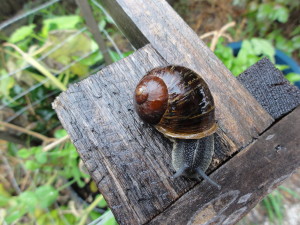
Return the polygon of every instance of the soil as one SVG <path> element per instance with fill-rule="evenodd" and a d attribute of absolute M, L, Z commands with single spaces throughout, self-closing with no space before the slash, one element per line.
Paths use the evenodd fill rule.
<path fill-rule="evenodd" d="M 180 0 L 174 3 L 174 8 L 191 27 L 196 33 L 200 35 L 214 30 L 219 30 L 223 26 L 230 21 L 231 18 L 235 18 L 235 22 L 237 19 L 237 22 L 241 20 L 241 16 L 246 10 L 236 7 L 232 7 L 232 0 L 222 0 L 224 1 L 214 0 L 207 1 L 203 0 L 202 1 L 194 0 L 188 0 L 184 1 Z"/>

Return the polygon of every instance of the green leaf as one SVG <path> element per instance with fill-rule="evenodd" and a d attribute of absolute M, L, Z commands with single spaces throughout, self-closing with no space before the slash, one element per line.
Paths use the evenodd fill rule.
<path fill-rule="evenodd" d="M 222 61 L 229 70 L 233 69 L 232 68 L 234 58 L 233 51 L 230 47 L 227 47 L 222 44 L 223 42 L 223 40 L 221 39 L 219 39 L 218 43 L 214 52 L 218 58 Z"/>
<path fill-rule="evenodd" d="M 115 23 L 111 16 L 109 16 L 109 15 L 105 17 L 105 19 L 108 23 L 112 24 L 116 24 Z"/>
<path fill-rule="evenodd" d="M 289 15 L 289 11 L 286 7 L 280 6 L 276 6 L 273 11 L 269 16 L 274 22 L 276 20 L 282 23 L 286 23 L 288 20 Z"/>
<path fill-rule="evenodd" d="M 104 198 L 102 199 L 101 200 L 98 204 L 99 207 L 102 208 L 107 207 L 107 203 Z"/>
<path fill-rule="evenodd" d="M 266 19 L 267 17 L 268 19 L 268 15 L 272 14 L 273 10 L 272 4 L 268 3 L 264 3 L 266 4 L 261 4 L 258 9 L 257 15 L 257 19 L 260 21 L 262 21 Z"/>
<path fill-rule="evenodd" d="M 271 43 L 267 40 L 258 38 L 254 38 L 250 40 L 251 42 L 252 47 L 255 55 L 259 56 L 262 55 L 267 56 L 274 64 L 275 62 L 275 57 L 274 59 L 275 54 L 275 50 Z"/>
<path fill-rule="evenodd" d="M 35 209 L 39 201 L 36 196 L 35 192 L 31 191 L 26 191 L 22 193 L 18 196 L 18 201 L 21 207 L 25 209 L 25 210 L 29 212 L 33 212 Z"/>
<path fill-rule="evenodd" d="M 72 64 L 71 69 L 70 67 L 72 73 L 79 76 L 87 76 L 89 71 L 89 70 L 88 66 L 84 65 L 80 63 L 77 63 L 73 65 Z"/>
<path fill-rule="evenodd" d="M 291 72 L 292 73 L 288 73 L 285 77 L 290 82 L 293 84 L 296 82 L 300 81 L 300 74 L 295 73 Z"/>
<path fill-rule="evenodd" d="M 7 215 L 5 219 L 6 223 L 11 224 L 22 217 L 26 212 L 25 210 L 13 210 L 12 212 Z"/>
<path fill-rule="evenodd" d="M 63 225 L 70 224 L 76 224 L 76 218 L 72 213 L 68 213 L 69 209 L 65 207 L 62 206 L 58 208 L 50 211 L 50 212 L 45 214 L 45 213 L 42 214 L 35 219 L 37 219 L 36 224 L 40 225 L 47 224 Z M 63 213 L 63 214 L 61 213 L 62 211 Z"/>
<path fill-rule="evenodd" d="M 100 218 L 99 216 L 99 223 L 98 221 L 97 225 L 117 225 L 117 223 L 115 219 L 113 214 L 112 214 L 111 210 L 108 210 L 108 211 L 104 213 Z"/>
<path fill-rule="evenodd" d="M 0 207 L 3 207 L 7 205 L 10 199 L 9 197 L 4 196 L 0 194 Z"/>
<path fill-rule="evenodd" d="M 14 43 L 18 42 L 19 41 L 24 40 L 24 39 L 32 34 L 34 29 L 37 26 L 33 24 L 30 25 L 26 26 L 23 26 L 19 28 L 13 32 L 9 39 L 9 42 Z"/>
<path fill-rule="evenodd" d="M 276 47 L 284 52 L 289 55 L 291 55 L 291 54 L 294 50 L 294 44 L 298 45 L 296 44 L 298 43 L 295 43 L 291 40 L 287 40 L 287 39 L 281 36 L 277 36 L 279 37 L 276 37 L 275 42 L 276 40 Z"/>
<path fill-rule="evenodd" d="M 266 209 L 268 216 L 270 221 L 273 222 L 274 220 L 274 214 L 271 203 L 270 198 L 270 194 L 262 200 L 262 203 Z"/>
<path fill-rule="evenodd" d="M 290 194 L 291 195 L 295 198 L 299 200 L 300 200 L 300 195 L 295 191 L 294 191 L 291 189 L 284 186 L 279 186 L 279 190 L 280 189 Z"/>
<path fill-rule="evenodd" d="M 253 54 L 252 51 L 252 49 L 250 41 L 246 40 L 244 40 L 242 44 L 242 46 L 236 58 L 235 63 L 241 66 L 241 65 L 245 65 L 247 63 L 248 57 L 249 54 Z"/>
<path fill-rule="evenodd" d="M 93 221 L 98 219 L 101 215 L 100 213 L 93 211 L 92 210 L 89 214 L 89 218 Z M 96 225 L 95 223 L 94 225 Z"/>
<path fill-rule="evenodd" d="M 122 60 L 122 56 L 120 56 L 117 52 L 113 51 L 112 52 L 110 49 L 109 54 L 114 62 L 116 62 L 120 60 L 121 58 Z"/>
<path fill-rule="evenodd" d="M 92 193 L 94 193 L 98 192 L 98 188 L 95 182 L 93 181 L 92 181 L 89 186 L 90 189 Z M 99 207 L 103 207 L 105 206 L 101 206 Z"/>
<path fill-rule="evenodd" d="M 275 213 L 276 220 L 279 221 L 279 224 L 283 224 L 281 222 L 283 218 L 282 200 L 282 196 L 277 190 L 273 192 L 275 194 L 270 194 L 273 196 L 271 197 L 270 198 L 270 199 L 274 213 Z"/>
<path fill-rule="evenodd" d="M 42 152 L 42 146 L 36 146 L 31 148 L 30 148 L 32 152 L 36 154 L 40 152 Z"/>
<path fill-rule="evenodd" d="M 36 153 L 35 157 L 38 163 L 41 164 L 45 164 L 47 161 L 47 153 L 45 152 L 41 152 L 37 154 Z"/>
<path fill-rule="evenodd" d="M 117 52 L 113 51 L 109 51 L 109 53 L 114 62 L 118 61 L 123 58 L 126 57 L 132 53 L 132 51 L 129 51 L 125 53 L 122 53 L 120 56 Z"/>
<path fill-rule="evenodd" d="M 248 10 L 251 12 L 253 12 L 257 10 L 258 9 L 258 5 L 255 1 L 251 1 L 248 6 Z"/>
<path fill-rule="evenodd" d="M 7 77 L 7 75 L 5 78 L 1 78 L 0 87 L 0 96 L 2 95 L 8 97 L 10 97 L 10 90 L 14 87 L 15 83 L 15 79 L 11 76 Z M 2 73 L 3 69 L 1 72 Z"/>
<path fill-rule="evenodd" d="M 292 36 L 297 35 L 299 35 L 300 33 L 300 26 L 297 26 L 292 32 L 291 34 Z"/>
<path fill-rule="evenodd" d="M 282 65 L 276 64 L 275 67 L 281 71 L 285 70 L 286 69 L 291 68 L 287 65 Z"/>
<path fill-rule="evenodd" d="M 58 196 L 58 192 L 55 188 L 51 186 L 46 185 L 38 188 L 37 189 L 35 192 L 38 200 L 39 200 L 39 204 L 42 208 L 46 208 L 52 205 L 56 200 Z"/>
<path fill-rule="evenodd" d="M 25 159 L 31 156 L 32 155 L 32 151 L 31 151 L 28 149 L 22 148 L 24 149 L 20 149 L 17 153 L 17 155 L 21 158 Z"/>
<path fill-rule="evenodd" d="M 74 59 L 77 59 L 81 57 L 86 54 L 90 53 L 92 50 L 92 46 L 93 42 L 90 37 L 83 33 L 81 33 L 69 39 L 68 40 L 65 44 L 55 51 L 48 56 L 48 63 L 50 67 L 53 64 L 63 65 L 67 65 L 74 61 Z M 51 32 L 50 31 L 48 39 L 54 46 L 60 44 L 62 39 L 63 40 L 64 40 L 79 31 L 75 30 L 56 30 Z"/>
<path fill-rule="evenodd" d="M 98 62 L 102 61 L 103 59 L 103 54 L 102 56 L 101 52 L 97 51 L 88 57 L 80 61 L 81 64 L 88 66 L 92 66 L 96 64 Z"/>
<path fill-rule="evenodd" d="M 18 147 L 15 143 L 9 142 L 8 141 L 7 148 L 7 152 L 12 156 L 16 156 L 19 148 Z"/>
<path fill-rule="evenodd" d="M 294 50 L 298 49 L 299 51 L 300 47 L 300 35 L 296 35 L 298 36 L 293 37 L 291 41 L 292 41 Z"/>
<path fill-rule="evenodd" d="M 70 15 L 68 16 L 64 16 L 56 17 L 44 20 L 43 22 L 42 35 L 43 37 L 47 37 L 50 30 L 60 30 L 75 29 L 77 24 L 78 24 L 82 21 L 81 20 L 80 16 L 76 15 Z"/>
<path fill-rule="evenodd" d="M 106 25 L 106 20 L 102 19 L 99 24 L 99 28 L 101 31 L 104 30 L 104 29 Z"/>
<path fill-rule="evenodd" d="M 9 192 L 7 191 L 3 185 L 3 184 L 0 183 L 0 207 L 2 207 L 8 204 L 11 198 L 11 196 Z"/>
<path fill-rule="evenodd" d="M 124 56 L 122 57 L 126 57 L 132 54 L 134 51 L 128 51 L 122 54 Z"/>
<path fill-rule="evenodd" d="M 43 83 L 43 81 L 45 81 L 45 77 L 39 74 L 31 72 L 32 71 L 25 71 L 22 73 L 26 72 L 28 74 L 39 83 Z M 43 85 L 44 87 L 49 88 L 50 88 L 51 84 L 52 83 L 48 81 L 47 83 L 46 81 Z"/>
<path fill-rule="evenodd" d="M 4 184 L 0 183 L 0 196 L 9 197 L 12 195 L 7 191 L 9 190 L 6 190 L 6 187 L 5 189 Z"/>
<path fill-rule="evenodd" d="M 28 160 L 25 162 L 25 168 L 29 170 L 33 170 L 32 171 L 37 169 L 40 168 L 40 163 L 39 165 L 36 161 Z"/>
<path fill-rule="evenodd" d="M 76 181 L 77 185 L 82 188 L 87 184 L 85 182 L 81 180 L 81 176 L 82 174 L 79 169 L 74 166 L 71 170 L 72 175 Z"/>
<path fill-rule="evenodd" d="M 61 138 L 67 136 L 67 134 L 66 130 L 63 129 L 59 129 L 55 131 L 54 136 L 56 138 Z"/>

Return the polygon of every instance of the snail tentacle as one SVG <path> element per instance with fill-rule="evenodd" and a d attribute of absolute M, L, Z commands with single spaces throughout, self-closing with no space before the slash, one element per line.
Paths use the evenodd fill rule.
<path fill-rule="evenodd" d="M 179 171 L 178 169 L 175 174 L 172 176 L 171 175 L 171 179 L 174 179 L 183 175 L 188 168 L 188 165 L 183 165 L 180 169 L 179 167 Z"/>
<path fill-rule="evenodd" d="M 220 191 L 221 187 L 220 185 L 219 185 L 204 173 L 204 171 L 202 171 L 199 167 L 197 168 L 196 169 L 197 173 L 204 179 L 207 181 L 211 184 L 218 188 Z"/>
<path fill-rule="evenodd" d="M 200 177 L 206 180 L 213 185 L 220 189 L 220 186 L 206 175 L 205 172 L 208 168 L 212 160 L 214 152 L 214 135 L 210 135 L 210 136 L 196 140 L 172 139 L 173 145 L 172 158 L 172 162 L 173 166 L 176 172 L 171 178 L 176 178 L 180 176 L 185 176 L 189 178 L 192 178 L 200 180 Z"/>

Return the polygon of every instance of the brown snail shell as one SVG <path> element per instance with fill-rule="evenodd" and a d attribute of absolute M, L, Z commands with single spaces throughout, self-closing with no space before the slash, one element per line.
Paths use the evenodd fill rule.
<path fill-rule="evenodd" d="M 169 138 L 173 142 L 172 159 L 172 165 L 176 172 L 171 178 L 183 176 L 193 179 L 198 179 L 202 178 L 219 189 L 222 187 L 208 177 L 205 173 L 211 162 L 214 151 L 214 137 L 213 133 L 216 131 L 217 127 L 215 119 L 215 107 L 212 95 L 206 83 L 200 76 L 190 69 L 180 66 L 170 66 L 158 68 L 152 70 L 145 75 L 138 84 L 135 90 L 134 97 L 134 101 L 136 110 L 141 119 L 155 126 L 155 128 Z"/>
<path fill-rule="evenodd" d="M 213 98 L 208 86 L 202 78 L 195 72 L 187 68 L 180 66 L 171 66 L 156 68 L 147 73 L 140 81 L 136 88 L 134 96 L 136 110 L 141 119 L 155 126 L 157 130 L 170 137 L 182 139 L 198 139 L 209 136 L 215 132 L 217 128 L 215 120 L 215 107 Z"/>

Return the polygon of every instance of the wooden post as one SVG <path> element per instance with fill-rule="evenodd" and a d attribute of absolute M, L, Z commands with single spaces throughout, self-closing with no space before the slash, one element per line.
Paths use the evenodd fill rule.
<path fill-rule="evenodd" d="M 268 60 L 263 60 L 249 69 L 258 80 L 256 85 L 247 85 L 247 76 L 241 75 L 241 81 L 246 85 L 246 89 L 237 81 L 225 67 L 171 8 L 163 1 L 112 0 L 104 1 L 107 8 L 111 11 L 114 18 L 122 27 L 123 31 L 136 46 L 140 47 L 149 42 L 150 43 L 138 50 L 128 57 L 104 68 L 96 74 L 70 87 L 57 98 L 53 105 L 64 127 L 69 134 L 87 168 L 120 224 L 172 224 L 197 223 L 205 218 L 205 212 L 209 212 L 211 217 L 206 220 L 233 223 L 245 213 L 249 211 L 267 192 L 265 188 L 273 188 L 272 182 L 292 172 L 299 164 L 287 165 L 281 173 L 280 163 L 287 163 L 286 157 L 294 156 L 300 142 L 291 135 L 291 139 L 282 139 L 277 132 L 285 131 L 286 136 L 297 128 L 287 130 L 281 123 L 277 129 L 269 131 L 275 134 L 274 138 L 260 136 L 276 119 L 290 112 L 299 104 L 300 92 L 291 86 L 283 79 L 280 71 L 276 70 Z M 140 78 L 151 69 L 170 64 L 176 64 L 188 67 L 199 73 L 208 84 L 213 93 L 217 109 L 217 119 L 220 126 L 216 136 L 218 151 L 209 170 L 214 172 L 212 177 L 222 184 L 222 190 L 219 191 L 205 182 L 196 182 L 185 178 L 169 179 L 174 172 L 171 165 L 171 143 L 151 126 L 142 122 L 134 113 L 132 97 L 134 89 Z M 266 168 L 262 177 L 256 181 L 252 176 L 252 169 L 256 165 Z M 282 160 L 277 160 L 276 155 L 272 155 L 272 147 L 275 144 L 286 147 L 287 151 L 281 151 Z M 267 92 L 274 87 L 278 88 L 274 92 L 284 94 L 289 101 L 282 101 Z M 263 70 L 261 66 L 274 73 L 275 80 L 269 77 L 267 84 L 262 81 L 271 73 L 258 73 Z M 228 162 L 224 164 L 230 155 L 248 145 L 247 150 L 236 155 Z M 290 120 L 298 121 L 299 116 L 294 114 L 287 118 L 288 126 L 291 126 Z M 246 189 L 240 182 L 244 178 L 253 185 Z M 272 106 L 274 102 L 280 113 L 273 115 Z M 207 205 L 220 194 L 225 198 Z M 272 163 L 265 164 L 264 157 L 275 159 Z M 255 153 L 261 153 L 262 160 L 255 161 Z M 249 206 L 242 209 L 235 205 L 243 203 Z M 250 93 L 259 90 L 256 100 Z M 181 209 L 179 202 L 186 207 Z M 272 142 L 263 142 L 269 138 Z M 265 151 L 259 149 L 268 146 Z M 185 212 L 189 216 L 182 216 Z M 259 141 L 253 142 L 257 137 Z M 225 208 L 230 203 L 231 207 Z M 211 211 L 202 210 L 207 208 Z"/>
<path fill-rule="evenodd" d="M 113 61 L 110 56 L 108 51 L 108 47 L 107 47 L 104 39 L 101 34 L 100 30 L 96 21 L 93 15 L 93 12 L 87 0 L 76 0 L 76 2 L 81 11 L 82 14 L 85 19 L 87 26 L 89 30 L 93 35 L 94 38 L 96 42 L 99 47 L 99 49 L 103 55 L 106 65 L 113 63 Z"/>

